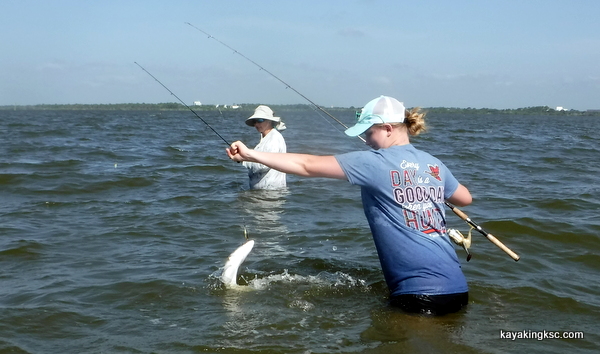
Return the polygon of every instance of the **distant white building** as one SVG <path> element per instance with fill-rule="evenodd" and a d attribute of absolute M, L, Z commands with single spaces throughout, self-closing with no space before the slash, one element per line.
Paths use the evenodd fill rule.
<path fill-rule="evenodd" d="M 241 107 L 240 105 L 234 104 L 230 105 L 226 104 L 216 104 L 215 106 L 216 108 L 223 107 L 225 109 L 229 108 L 233 109 L 237 109 Z"/>
<path fill-rule="evenodd" d="M 557 106 L 555 110 L 558 111 L 567 111 L 570 109 L 567 109 L 561 106 Z"/>
<path fill-rule="evenodd" d="M 196 106 L 201 106 L 202 105 L 201 101 L 195 101 L 192 103 Z"/>

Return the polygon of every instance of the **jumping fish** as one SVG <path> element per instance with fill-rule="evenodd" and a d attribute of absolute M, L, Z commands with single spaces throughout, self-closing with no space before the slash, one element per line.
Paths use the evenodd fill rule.
<path fill-rule="evenodd" d="M 241 246 L 236 249 L 229 257 L 223 269 L 220 279 L 226 287 L 233 287 L 237 286 L 237 273 L 240 266 L 244 261 L 253 248 L 254 244 L 254 240 L 249 240 Z"/>

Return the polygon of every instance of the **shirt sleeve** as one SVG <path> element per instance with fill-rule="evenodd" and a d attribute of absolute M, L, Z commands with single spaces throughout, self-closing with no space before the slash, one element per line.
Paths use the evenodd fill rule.
<path fill-rule="evenodd" d="M 373 175 L 373 169 L 369 167 L 369 163 L 366 155 L 372 153 L 368 151 L 355 151 L 334 156 L 345 174 L 349 182 L 354 185 L 364 186 L 368 184 Z"/>
<path fill-rule="evenodd" d="M 450 170 L 442 163 L 441 162 L 441 166 L 443 166 L 445 172 L 444 175 L 445 176 L 444 181 L 445 181 L 444 188 L 444 198 L 447 199 L 451 197 L 456 191 L 458 189 L 459 183 Z"/>

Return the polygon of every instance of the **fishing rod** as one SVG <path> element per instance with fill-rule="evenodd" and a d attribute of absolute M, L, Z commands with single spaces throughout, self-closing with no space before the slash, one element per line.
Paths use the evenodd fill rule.
<path fill-rule="evenodd" d="M 231 145 L 228 141 L 221 136 L 212 126 L 201 117 L 193 110 L 168 88 L 160 81 L 149 72 L 146 69 L 136 62 L 133 62 L 162 86 L 178 100 L 189 110 L 198 118 L 203 122 L 220 138 L 229 146 Z"/>
<path fill-rule="evenodd" d="M 487 232 L 480 226 L 470 219 L 469 216 L 448 202 L 443 202 L 458 216 L 486 237 L 490 241 L 510 256 L 513 260 L 518 261 L 520 258 L 520 256 L 514 252 L 500 241 L 496 237 L 491 234 Z"/>
<path fill-rule="evenodd" d="M 341 125 L 346 129 L 349 127 L 335 117 L 304 95 L 287 83 L 280 78 L 240 52 L 218 39 L 206 32 L 188 22 L 184 22 L 188 25 L 208 36 L 209 39 L 213 39 L 222 45 L 231 50 L 256 66 L 261 70 L 265 72 L 280 82 L 310 103 L 319 110 L 334 120 Z M 366 142 L 361 136 L 357 136 L 361 141 Z"/>

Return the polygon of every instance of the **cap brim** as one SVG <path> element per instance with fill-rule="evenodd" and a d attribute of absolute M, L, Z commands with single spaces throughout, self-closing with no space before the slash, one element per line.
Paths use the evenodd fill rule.
<path fill-rule="evenodd" d="M 357 136 L 363 133 L 370 128 L 373 124 L 371 123 L 357 123 L 352 127 L 348 128 L 345 132 L 348 136 Z"/>

